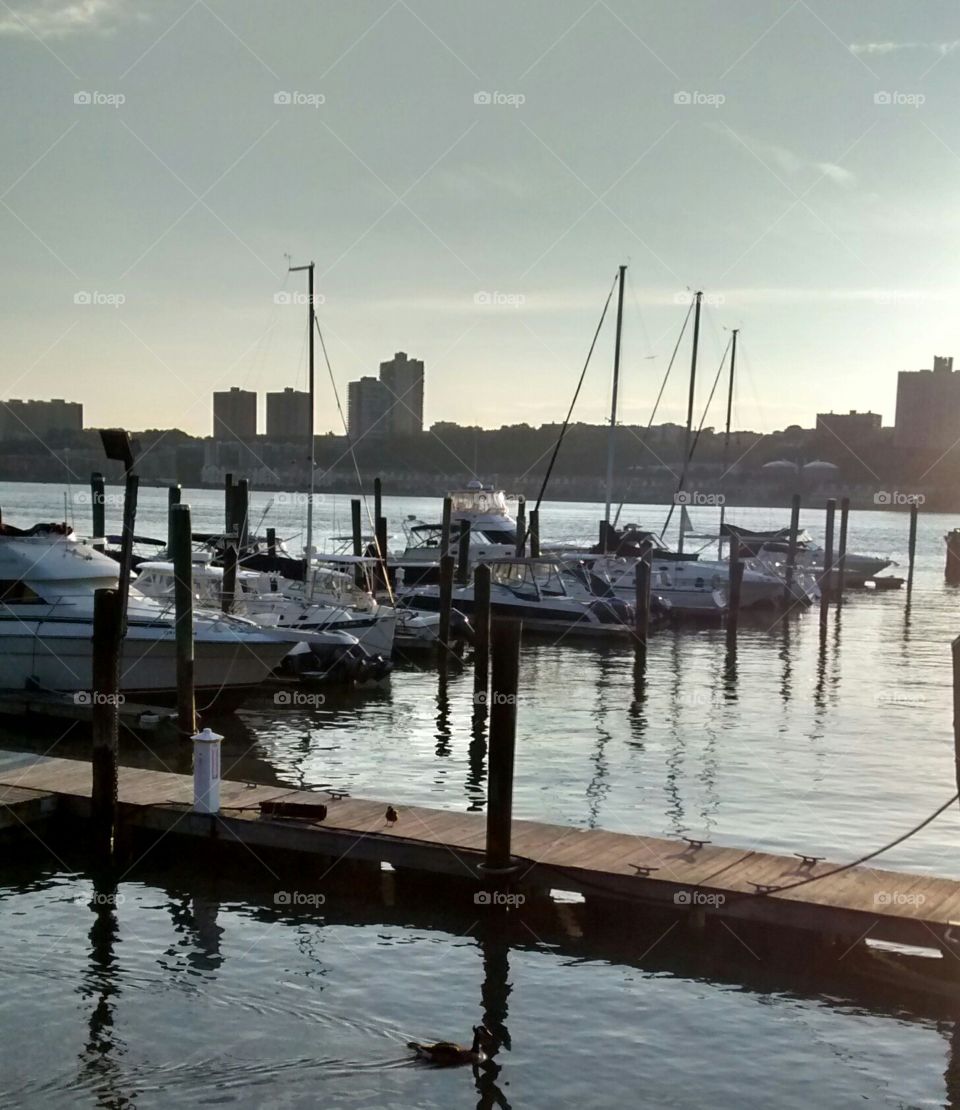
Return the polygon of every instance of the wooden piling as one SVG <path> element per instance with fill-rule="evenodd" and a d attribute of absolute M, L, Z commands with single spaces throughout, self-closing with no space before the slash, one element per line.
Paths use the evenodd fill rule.
<path fill-rule="evenodd" d="M 649 625 L 652 570 L 652 544 L 646 539 L 640 546 L 640 554 L 635 567 L 635 631 L 638 649 L 646 650 Z"/>
<path fill-rule="evenodd" d="M 490 617 L 491 572 L 489 566 L 481 563 L 476 566 L 474 573 L 474 606 L 473 613 L 474 635 L 474 684 L 475 704 L 486 703 L 486 696 L 489 683 Z"/>
<path fill-rule="evenodd" d="M 277 553 L 276 540 L 276 533 L 275 528 L 269 526 L 266 530 L 266 538 L 268 554 L 271 558 L 275 558 Z"/>
<path fill-rule="evenodd" d="M 908 547 L 908 569 L 907 588 L 908 592 L 912 590 L 914 571 L 916 548 L 918 516 L 919 505 L 915 499 L 910 502 L 909 514 L 910 512 Z"/>
<path fill-rule="evenodd" d="M 488 771 L 488 798 L 486 836 L 486 855 L 482 870 L 489 875 L 503 875 L 511 873 L 512 809 L 521 623 L 515 620 L 494 618 L 491 628 L 491 681 Z"/>
<path fill-rule="evenodd" d="M 850 501 L 848 497 L 843 497 L 840 504 L 840 518 L 839 545 L 837 565 L 837 604 L 838 608 L 842 607 L 843 601 L 847 547 L 848 519 L 849 515 Z"/>
<path fill-rule="evenodd" d="M 445 497 L 443 501 L 441 535 L 440 557 L 446 556 L 451 554 L 451 529 L 452 501 L 450 497 Z"/>
<path fill-rule="evenodd" d="M 351 506 L 352 536 L 353 555 L 359 558 L 362 554 L 361 500 L 357 499 L 351 499 Z"/>
<path fill-rule="evenodd" d="M 522 496 L 518 498 L 517 519 L 516 517 L 517 530 L 517 541 L 515 555 L 521 559 L 525 556 L 526 548 L 526 510 L 525 499 Z"/>
<path fill-rule="evenodd" d="M 444 554 L 440 560 L 439 602 L 438 655 L 441 664 L 445 665 L 448 656 L 450 633 L 451 615 L 455 560 L 452 555 Z"/>
<path fill-rule="evenodd" d="M 228 614 L 233 611 L 236 588 L 238 554 L 236 538 L 233 534 L 226 538 L 222 584 L 221 607 L 222 611 Z"/>
<path fill-rule="evenodd" d="M 167 553 L 169 558 L 172 548 L 173 539 L 172 532 L 172 510 L 174 506 L 181 504 L 181 488 L 179 484 L 168 487 L 168 511 L 167 534 Z"/>
<path fill-rule="evenodd" d="M 133 562 L 133 547 L 138 498 L 139 480 L 138 476 L 128 471 L 125 478 L 125 484 L 118 588 L 120 599 L 121 622 L 125 632 L 126 613 Z"/>
<path fill-rule="evenodd" d="M 373 518 L 376 533 L 382 513 L 382 480 L 377 476 L 374 480 L 374 509 Z"/>
<path fill-rule="evenodd" d="M 826 501 L 826 531 L 823 555 L 823 568 L 820 583 L 821 596 L 820 601 L 820 621 L 821 629 L 825 629 L 829 610 L 833 564 L 834 527 L 836 506 L 836 500 L 832 498 Z"/>
<path fill-rule="evenodd" d="M 106 524 L 105 519 L 105 484 L 103 474 L 95 471 L 91 476 L 91 489 L 92 523 L 94 546 L 98 551 L 103 551 L 105 547 Z"/>
<path fill-rule="evenodd" d="M 530 523 L 530 558 L 539 558 L 540 552 L 539 509 L 532 509 L 529 515 Z"/>
<path fill-rule="evenodd" d="M 375 522 L 375 532 L 378 561 L 375 578 L 375 591 L 386 589 L 388 584 L 387 557 L 387 522 L 385 517 L 379 515 Z"/>
<path fill-rule="evenodd" d="M 249 540 L 249 479 L 243 478 L 237 483 L 235 495 L 234 513 L 235 517 L 234 528 L 238 536 L 238 546 L 241 553 L 246 552 Z"/>
<path fill-rule="evenodd" d="M 953 529 L 946 536 L 946 547 L 945 580 L 949 585 L 960 585 L 960 529 Z"/>
<path fill-rule="evenodd" d="M 189 739 L 196 731 L 194 677 L 193 580 L 192 576 L 191 513 L 189 506 L 178 504 L 170 507 L 170 555 L 173 561 L 176 635 L 177 720 L 180 739 Z"/>
<path fill-rule="evenodd" d="M 224 532 L 228 537 L 234 530 L 235 515 L 233 499 L 234 495 L 234 486 L 232 473 L 226 473 L 224 480 Z"/>
<path fill-rule="evenodd" d="M 735 642 L 737 637 L 744 567 L 740 554 L 740 541 L 738 535 L 730 535 L 729 560 L 728 608 L 727 621 L 727 637 L 729 642 Z"/>
<path fill-rule="evenodd" d="M 785 573 L 784 604 L 788 606 L 793 603 L 793 584 L 796 561 L 799 527 L 799 520 L 801 504 L 801 494 L 794 494 L 792 498 L 790 527 L 787 559 Z"/>
<path fill-rule="evenodd" d="M 118 736 L 120 653 L 122 644 L 124 615 L 120 590 L 104 589 L 95 591 L 92 660 L 92 743 L 91 748 L 92 778 L 91 810 L 93 843 L 97 852 L 106 858 L 111 855 L 116 828 L 118 799 Z"/>
<path fill-rule="evenodd" d="M 458 539 L 458 549 L 456 581 L 460 585 L 468 585 L 470 578 L 470 541 L 471 529 L 469 520 L 461 520 Z"/>

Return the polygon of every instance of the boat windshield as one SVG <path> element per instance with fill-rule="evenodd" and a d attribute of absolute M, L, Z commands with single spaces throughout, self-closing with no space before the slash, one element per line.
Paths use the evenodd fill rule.
<path fill-rule="evenodd" d="M 501 490 L 469 490 L 450 491 L 452 513 L 460 515 L 483 515 L 490 514 L 507 515 L 507 507 L 505 493 Z"/>

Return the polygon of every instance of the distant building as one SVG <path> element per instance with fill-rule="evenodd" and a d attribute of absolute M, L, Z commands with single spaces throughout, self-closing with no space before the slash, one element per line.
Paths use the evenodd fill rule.
<path fill-rule="evenodd" d="M 390 407 L 387 419 L 387 432 L 393 436 L 406 436 L 417 435 L 423 432 L 424 376 L 423 360 L 409 359 L 405 352 L 397 352 L 392 360 L 380 363 L 380 381 L 390 393 Z"/>
<path fill-rule="evenodd" d="M 310 393 L 296 391 L 288 387 L 281 392 L 267 393 L 266 398 L 266 436 L 280 440 L 308 439 L 310 432 Z"/>
<path fill-rule="evenodd" d="M 870 437 L 880 430 L 882 423 L 882 415 L 871 412 L 859 412 L 850 409 L 848 413 L 818 413 L 816 417 L 816 431 L 831 434 L 843 442 L 861 441 Z"/>
<path fill-rule="evenodd" d="M 233 386 L 228 392 L 214 392 L 213 397 L 213 436 L 215 440 L 222 441 L 235 439 L 246 443 L 255 438 L 257 433 L 257 396 L 255 392 L 242 390 Z"/>
<path fill-rule="evenodd" d="M 960 373 L 953 373 L 953 357 L 935 356 L 933 370 L 901 371 L 898 375 L 894 444 L 896 448 L 947 450 L 960 440 Z"/>
<path fill-rule="evenodd" d="M 387 417 L 392 401 L 391 394 L 384 384 L 374 377 L 367 376 L 348 384 L 348 428 L 350 439 L 355 443 L 361 438 L 368 435 L 384 435 L 387 431 Z"/>
<path fill-rule="evenodd" d="M 0 403 L 0 440 L 42 439 L 50 433 L 67 431 L 80 432 L 83 428 L 83 404 L 57 399 L 47 401 L 37 400 L 12 400 Z"/>

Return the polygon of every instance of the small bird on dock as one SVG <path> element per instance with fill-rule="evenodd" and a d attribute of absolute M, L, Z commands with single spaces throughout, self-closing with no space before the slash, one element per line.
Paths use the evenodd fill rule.
<path fill-rule="evenodd" d="M 388 805 L 385 814 L 385 819 L 388 824 L 391 825 L 395 824 L 398 819 L 398 814 L 396 810 L 392 805 Z"/>
<path fill-rule="evenodd" d="M 470 1048 L 451 1042 L 438 1042 L 431 1044 L 424 1044 L 409 1041 L 407 1047 L 414 1051 L 418 1059 L 436 1066 L 456 1066 L 470 1063 L 475 1065 L 485 1062 L 496 1046 L 492 1033 L 483 1024 L 473 1027 L 474 1038 Z"/>

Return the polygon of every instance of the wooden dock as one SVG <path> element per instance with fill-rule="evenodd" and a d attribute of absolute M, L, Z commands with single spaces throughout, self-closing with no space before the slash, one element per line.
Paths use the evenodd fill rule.
<path fill-rule="evenodd" d="M 586 896 L 655 904 L 695 918 L 712 917 L 803 930 L 849 942 L 870 939 L 944 949 L 960 957 L 960 937 L 953 939 L 950 923 L 960 923 L 960 881 L 861 867 L 818 879 L 839 865 L 742 849 L 514 820 L 512 850 L 518 866 L 510 889 L 569 890 Z M 175 833 L 248 848 L 312 854 L 333 861 L 365 861 L 482 884 L 486 823 L 483 815 L 404 805 L 394 798 L 399 818 L 391 824 L 386 818 L 387 802 L 232 781 L 221 784 L 221 812 L 215 816 L 192 812 L 193 782 L 190 776 L 122 767 L 118 778 L 122 823 L 161 834 Z M 0 751 L 0 825 L 27 822 L 30 813 L 63 812 L 83 819 L 90 810 L 91 767 L 88 762 Z M 326 804 L 325 820 L 306 820 L 261 816 L 260 802 Z"/>

